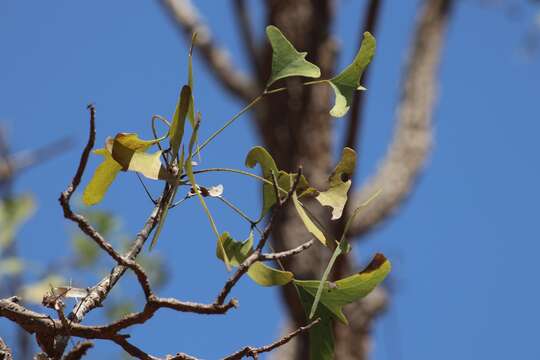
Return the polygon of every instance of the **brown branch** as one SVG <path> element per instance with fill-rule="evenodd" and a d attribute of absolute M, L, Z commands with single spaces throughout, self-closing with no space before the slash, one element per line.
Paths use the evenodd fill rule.
<path fill-rule="evenodd" d="M 94 346 L 92 342 L 88 341 L 83 341 L 76 343 L 73 347 L 62 359 L 63 360 L 79 360 L 83 358 L 86 354 L 88 350 Z"/>
<path fill-rule="evenodd" d="M 288 250 L 280 252 L 274 253 L 264 253 L 260 255 L 259 260 L 262 261 L 276 260 L 291 256 L 298 254 L 312 246 L 314 242 L 314 239 L 312 239 L 295 248 Z"/>
<path fill-rule="evenodd" d="M 0 360 L 11 360 L 13 359 L 11 350 L 6 344 L 0 336 Z"/>
<path fill-rule="evenodd" d="M 258 76 L 262 75 L 261 55 L 254 37 L 254 33 L 246 5 L 245 0 L 235 0 L 234 3 L 236 19 L 240 32 L 241 36 L 254 72 Z M 264 80 L 262 78 L 261 84 Z"/>
<path fill-rule="evenodd" d="M 159 0 L 160 3 L 178 28 L 183 34 L 187 41 L 191 41 L 192 34 L 197 33 L 196 47 L 200 50 L 202 56 L 208 67 L 224 88 L 245 101 L 248 101 L 257 96 L 257 88 L 254 82 L 244 74 L 238 71 L 230 61 L 227 51 L 217 45 L 212 37 L 211 32 L 207 25 L 201 21 L 198 11 L 194 6 L 190 0 Z"/>
<path fill-rule="evenodd" d="M 292 339 L 302 333 L 308 331 L 312 327 L 319 323 L 320 319 L 318 318 L 306 325 L 299 328 L 293 332 L 283 337 L 277 341 L 265 346 L 260 347 L 256 348 L 252 347 L 246 347 L 239 351 L 224 358 L 223 360 L 238 360 L 248 356 L 255 359 L 259 357 L 257 356 L 262 353 L 269 352 L 287 343 Z"/>
<path fill-rule="evenodd" d="M 368 207 L 361 217 L 357 218 L 350 231 L 351 236 L 358 236 L 366 233 L 389 216 L 409 195 L 427 158 L 431 146 L 432 136 L 432 122 L 436 85 L 436 76 L 440 61 L 443 42 L 448 17 L 453 0 L 426 0 L 424 4 L 418 22 L 407 68 L 397 118 L 395 134 L 384 159 L 380 164 L 376 174 L 372 176 L 358 193 L 352 198 L 352 204 L 359 204 L 381 188 L 383 193 L 373 204 Z"/>

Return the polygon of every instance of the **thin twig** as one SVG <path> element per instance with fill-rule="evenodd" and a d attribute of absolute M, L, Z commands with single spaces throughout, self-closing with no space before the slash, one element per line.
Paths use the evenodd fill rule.
<path fill-rule="evenodd" d="M 264 261 L 276 260 L 279 259 L 295 255 L 302 252 L 312 246 L 314 242 L 314 239 L 311 239 L 295 248 L 288 250 L 280 252 L 269 253 L 265 253 L 261 254 L 259 260 Z"/>
<path fill-rule="evenodd" d="M 270 344 L 265 346 L 259 347 L 246 347 L 222 359 L 225 360 L 238 360 L 248 356 L 257 359 L 259 354 L 271 351 L 287 343 L 292 339 L 302 333 L 307 331 L 314 326 L 320 322 L 320 318 L 318 318 L 306 325 L 299 328 L 293 332 Z"/>
<path fill-rule="evenodd" d="M 94 346 L 92 342 L 88 341 L 83 341 L 76 343 L 73 347 L 62 359 L 63 360 L 79 360 L 83 358 L 86 354 L 88 350 Z"/>

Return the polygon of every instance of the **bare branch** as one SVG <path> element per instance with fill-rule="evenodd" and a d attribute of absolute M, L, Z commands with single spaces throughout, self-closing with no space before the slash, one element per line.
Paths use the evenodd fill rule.
<path fill-rule="evenodd" d="M 314 239 L 312 239 L 302 244 L 295 248 L 288 250 L 280 252 L 274 253 L 264 253 L 260 255 L 260 260 L 263 261 L 275 260 L 295 255 L 307 249 L 313 245 L 314 241 Z"/>
<path fill-rule="evenodd" d="M 262 74 L 261 55 L 254 37 L 254 32 L 252 27 L 246 6 L 245 0 L 235 0 L 234 3 L 235 10 L 234 12 L 237 18 L 237 22 L 243 42 L 245 46 L 247 52 L 255 74 L 258 76 Z"/>
<path fill-rule="evenodd" d="M 235 95 L 246 101 L 250 100 L 257 95 L 257 88 L 254 82 L 234 67 L 230 60 L 227 52 L 214 43 L 210 29 L 200 19 L 198 10 L 194 6 L 190 0 L 159 0 L 160 3 L 189 42 L 193 33 L 197 33 L 196 47 L 199 49 L 205 62 L 214 75 L 220 82 L 222 86 Z"/>
<path fill-rule="evenodd" d="M 283 337 L 277 341 L 265 346 L 260 347 L 256 348 L 250 347 L 245 347 L 244 349 L 237 351 L 237 352 L 226 357 L 222 360 L 238 360 L 243 358 L 249 356 L 255 359 L 259 357 L 257 356 L 262 353 L 269 352 L 287 343 L 292 339 L 302 333 L 308 330 L 312 327 L 319 323 L 320 319 L 318 318 L 306 325 L 299 328 L 293 332 Z"/>
<path fill-rule="evenodd" d="M 64 360 L 79 360 L 83 358 L 86 354 L 88 350 L 94 346 L 92 342 L 88 341 L 82 341 L 75 344 L 75 346 L 61 359 Z"/>
<path fill-rule="evenodd" d="M 360 203 L 369 197 L 378 189 L 382 189 L 382 193 L 378 200 L 367 208 L 363 216 L 357 218 L 350 231 L 351 236 L 358 236 L 366 233 L 389 216 L 409 195 L 426 160 L 431 146 L 432 136 L 432 121 L 435 96 L 436 75 L 440 60 L 444 34 L 451 6 L 452 0 L 430 0 L 424 2 L 424 7 L 421 13 L 415 33 L 412 48 L 406 73 L 402 96 L 398 111 L 396 128 L 393 140 L 375 175 L 371 177 L 360 191 L 354 195 L 352 204 Z"/>

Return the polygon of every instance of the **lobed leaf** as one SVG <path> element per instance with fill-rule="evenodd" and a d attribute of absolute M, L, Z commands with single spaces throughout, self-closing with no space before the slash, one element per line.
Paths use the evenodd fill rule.
<path fill-rule="evenodd" d="M 272 61 L 271 76 L 267 83 L 267 88 L 276 81 L 283 78 L 294 76 L 301 76 L 313 78 L 318 78 L 321 74 L 320 69 L 314 64 L 304 59 L 306 58 L 307 52 L 298 52 L 290 42 L 277 27 L 271 25 L 266 28 L 267 35 L 272 47 Z"/>
<path fill-rule="evenodd" d="M 384 255 L 380 254 L 376 254 L 369 264 L 363 271 L 332 283 L 328 282 L 324 284 L 323 291 L 320 298 L 320 304 L 317 310 L 317 315 L 322 307 L 330 312 L 338 319 L 345 324 L 349 323 L 342 312 L 342 307 L 364 297 L 372 291 L 378 284 L 382 282 L 391 270 L 391 265 Z M 295 284 L 305 290 L 314 299 L 320 284 L 319 280 L 294 280 Z M 309 307 L 305 311 L 311 311 Z"/>
<path fill-rule="evenodd" d="M 106 149 L 96 149 L 93 154 L 101 155 L 104 157 L 103 161 L 96 169 L 90 181 L 83 192 L 82 200 L 84 205 L 89 206 L 94 205 L 102 201 L 105 194 L 117 175 L 122 170 L 122 166 L 113 159 L 111 153 Z"/>
<path fill-rule="evenodd" d="M 252 251 L 253 243 L 253 233 L 251 230 L 248 237 L 244 242 L 237 241 L 232 238 L 228 232 L 224 232 L 221 236 L 221 242 L 223 245 L 223 249 L 227 255 L 228 260 L 232 266 L 239 266 L 249 255 Z M 220 260 L 224 261 L 223 251 L 218 245 L 216 248 L 216 255 Z"/>
<path fill-rule="evenodd" d="M 366 89 L 360 86 L 360 79 L 364 71 L 371 61 L 375 53 L 376 43 L 375 39 L 369 32 L 365 32 L 363 40 L 360 48 L 352 63 L 345 68 L 341 73 L 328 81 L 336 95 L 335 104 L 330 111 L 330 115 L 337 117 L 341 117 L 345 115 L 349 109 L 351 105 L 354 92 L 358 90 L 364 90 Z"/>
<path fill-rule="evenodd" d="M 343 150 L 341 159 L 332 173 L 329 178 L 329 189 L 323 192 L 320 192 L 316 198 L 322 206 L 332 206 L 332 221 L 341 218 L 347 199 L 347 194 L 351 186 L 351 178 L 356 165 L 356 152 L 352 149 L 347 147 Z"/>

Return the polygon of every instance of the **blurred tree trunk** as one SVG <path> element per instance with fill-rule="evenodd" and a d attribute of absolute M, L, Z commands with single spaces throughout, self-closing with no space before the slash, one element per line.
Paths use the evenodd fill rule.
<path fill-rule="evenodd" d="M 438 67 L 452 0 L 424 0 L 419 9 L 403 80 L 394 136 L 378 169 L 352 197 L 350 209 L 382 186 L 385 191 L 354 225 L 348 236 L 356 240 L 387 218 L 410 194 L 429 152 L 432 132 L 431 125 Z M 324 85 L 303 87 L 297 78 L 284 82 L 290 91 L 269 97 L 255 109 L 256 127 L 265 146 L 275 158 L 279 168 L 291 171 L 304 164 L 304 174 L 315 187 L 324 188 L 329 174 L 336 160 L 332 158 L 333 137 L 332 122 L 328 112 L 333 96 L 329 87 Z M 271 50 L 268 44 L 260 45 L 253 37 L 249 13 L 243 0 L 234 0 L 237 21 L 253 68 L 251 77 L 239 72 L 230 62 L 223 49 L 215 43 L 208 28 L 200 20 L 197 11 L 188 0 L 161 0 L 171 17 L 188 38 L 195 29 L 200 35 L 198 48 L 210 69 L 225 88 L 246 102 L 254 97 L 264 88 L 271 64 Z M 297 49 L 308 52 L 308 60 L 321 67 L 322 78 L 330 78 L 336 72 L 337 44 L 331 32 L 336 2 L 331 0 L 269 0 L 265 2 L 267 23 L 278 26 Z M 366 359 L 369 352 L 369 335 L 372 322 L 385 307 L 387 298 L 383 290 L 379 289 L 362 301 L 348 307 L 350 326 L 335 325 L 336 360 Z M 294 247 L 307 240 L 309 236 L 293 211 L 281 212 L 273 232 L 273 244 L 277 251 Z M 328 250 L 314 245 L 306 256 L 287 258 L 284 266 L 295 273 L 298 278 L 319 279 L 329 257 Z M 287 286 L 282 289 L 282 297 L 293 328 L 305 324 L 305 315 L 293 286 Z M 361 98 L 357 95 L 343 142 L 348 146 L 355 146 L 361 122 Z M 278 359 L 309 359 L 307 336 L 298 338 L 278 353 Z M 382 0 L 369 0 L 367 4 L 364 22 L 359 37 L 365 29 L 374 31 Z M 354 259 L 348 258 L 337 263 L 334 276 L 341 277 L 358 270 Z M 334 224 L 326 223 L 326 227 L 333 230 L 336 238 L 342 230 L 342 223 Z"/>

